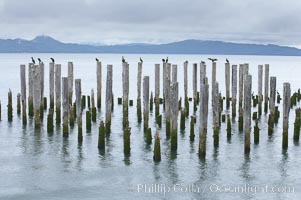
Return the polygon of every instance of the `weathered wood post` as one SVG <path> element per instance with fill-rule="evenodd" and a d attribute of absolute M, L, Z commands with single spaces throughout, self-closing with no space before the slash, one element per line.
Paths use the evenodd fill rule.
<path fill-rule="evenodd" d="M 143 109 L 144 107 L 143 111 L 144 127 L 144 131 L 146 132 L 148 128 L 149 114 L 149 76 L 144 76 L 143 81 L 143 106 L 144 104 Z"/>
<path fill-rule="evenodd" d="M 282 147 L 283 149 L 287 149 L 288 145 L 288 135 L 289 121 L 290 103 L 290 99 L 291 93 L 290 84 L 288 83 L 284 83 L 283 86 L 283 130 Z"/>
<path fill-rule="evenodd" d="M 69 77 L 63 77 L 62 80 L 62 88 L 63 106 L 63 137 L 68 137 L 69 132 L 68 123 L 69 105 Z"/>
<path fill-rule="evenodd" d="M 194 107 L 194 111 L 196 111 L 197 107 L 197 63 L 193 63 L 193 80 L 192 78 L 193 82 L 193 99 Z"/>
<path fill-rule="evenodd" d="M 225 77 L 226 93 L 226 109 L 229 109 L 230 105 L 230 63 L 225 63 Z"/>
<path fill-rule="evenodd" d="M 97 82 L 97 107 L 100 111 L 101 107 L 101 101 L 102 97 L 101 99 L 102 95 L 101 96 L 102 88 L 102 63 L 99 61 L 97 61 L 96 64 L 97 70 L 96 68 Z"/>
<path fill-rule="evenodd" d="M 268 100 L 269 84 L 269 64 L 265 64 L 265 78 L 264 82 L 265 80 L 264 91 L 264 112 L 267 113 L 268 109 Z"/>
<path fill-rule="evenodd" d="M 216 62 L 212 62 L 212 77 L 211 81 L 212 93 L 212 97 L 213 97 L 213 93 L 214 91 L 213 87 L 215 86 L 216 80 Z M 212 99 L 212 106 L 213 104 L 213 98 Z"/>
<path fill-rule="evenodd" d="M 244 85 L 244 123 L 245 141 L 245 145 L 244 143 L 245 149 L 245 153 L 248 154 L 250 153 L 250 141 L 251 123 L 251 102 L 252 84 L 252 76 L 250 75 L 246 75 Z"/>
<path fill-rule="evenodd" d="M 301 121 L 301 108 L 297 108 L 295 111 L 295 115 L 294 130 L 294 134 L 293 139 L 294 137 L 294 142 L 298 142 L 300 137 L 300 133 Z"/>
<path fill-rule="evenodd" d="M 275 108 L 276 94 L 276 77 L 270 77 L 270 94 L 269 103 L 270 113 L 268 123 L 268 133 L 270 136 L 273 132 L 274 128 L 275 112 Z"/>
<path fill-rule="evenodd" d="M 111 65 L 107 65 L 107 72 L 106 89 L 106 115 L 105 124 L 106 122 L 105 129 L 107 134 L 111 132 L 111 120 L 112 102 L 113 99 L 112 94 L 113 96 L 112 86 L 113 68 L 113 66 Z"/>
<path fill-rule="evenodd" d="M 137 83 L 137 117 L 138 123 L 141 123 L 142 119 L 141 98 L 141 90 L 142 74 L 142 62 L 139 62 L 138 64 Z"/>
<path fill-rule="evenodd" d="M 95 122 L 96 122 L 97 114 L 97 109 L 95 105 L 94 90 L 95 89 L 91 89 L 91 104 L 92 110 L 91 108 L 92 114 L 92 121 Z"/>
<path fill-rule="evenodd" d="M 40 85 L 41 98 L 40 113 L 40 117 L 43 118 L 44 108 L 44 74 L 45 74 L 44 70 L 45 72 L 44 67 L 44 63 L 42 62 L 39 63 L 40 73 L 40 83 L 41 87 Z"/>
<path fill-rule="evenodd" d="M 2 118 L 1 111 L 2 113 L 1 108 L 1 100 L 0 102 L 0 121 L 2 121 Z"/>
<path fill-rule="evenodd" d="M 54 75 L 55 65 L 52 61 L 50 64 L 49 62 L 49 95 L 50 105 L 50 109 L 54 109 Z"/>
<path fill-rule="evenodd" d="M 188 117 L 189 115 L 189 108 L 188 93 L 188 71 L 187 73 L 188 65 L 188 61 L 185 61 L 183 65 L 184 65 L 184 105 L 185 117 Z"/>
<path fill-rule="evenodd" d="M 53 131 L 53 109 L 49 108 L 47 119 L 47 131 L 48 133 L 52 133 Z"/>
<path fill-rule="evenodd" d="M 171 81 L 171 65 L 170 63 L 166 63 L 165 70 L 165 75 L 164 80 L 165 84 L 164 91 L 164 107 L 165 111 L 167 108 L 165 107 L 168 107 L 168 102 L 169 104 L 167 93 L 168 91 L 165 90 L 169 90 Z M 168 83 L 166 82 L 169 81 Z"/>
<path fill-rule="evenodd" d="M 219 114 L 220 113 L 219 110 L 220 109 L 219 102 L 219 84 L 216 82 L 215 82 L 212 89 L 213 89 L 213 97 L 212 95 L 213 103 L 213 131 L 214 143 L 214 147 L 218 147 L 219 143 L 219 127 L 220 123 Z"/>
<path fill-rule="evenodd" d="M 177 65 L 172 65 L 172 80 L 173 84 L 175 82 L 177 82 Z"/>
<path fill-rule="evenodd" d="M 60 64 L 56 64 L 55 67 L 55 90 L 56 106 L 56 123 L 59 124 L 61 123 L 61 66 Z"/>
<path fill-rule="evenodd" d="M 262 114 L 262 104 L 263 96 L 262 91 L 263 75 L 263 65 L 258 65 L 258 119 Z"/>
<path fill-rule="evenodd" d="M 167 69 L 166 64 L 167 63 L 163 62 L 163 67 L 162 65 L 163 69 L 162 72 L 163 70 L 163 78 L 162 76 L 163 82 L 162 80 L 163 84 L 162 83 L 163 87 L 163 90 L 162 88 L 163 96 L 163 108 L 165 112 L 165 104 L 166 106 L 165 101 L 165 96 L 166 82 L 166 76 L 167 78 L 166 71 L 166 67 Z"/>
<path fill-rule="evenodd" d="M 25 125 L 27 124 L 27 120 L 26 107 L 26 97 L 27 99 L 26 94 L 26 66 L 24 65 L 20 65 L 20 70 L 21 90 L 22 106 L 22 124 Z"/>
<path fill-rule="evenodd" d="M 20 115 L 21 113 L 21 95 L 19 92 L 17 95 L 17 115 Z"/>
<path fill-rule="evenodd" d="M 71 104 L 72 106 L 73 99 L 72 101 L 73 93 L 73 84 L 74 78 L 74 74 L 73 70 L 74 72 L 73 62 L 68 62 L 68 102 L 69 106 Z"/>
<path fill-rule="evenodd" d="M 160 141 L 159 132 L 157 131 L 156 130 L 155 137 L 154 152 L 153 159 L 156 163 L 157 162 L 161 161 L 161 152 Z"/>
<path fill-rule="evenodd" d="M 199 135 L 199 158 L 205 158 L 206 156 L 206 143 L 207 133 L 208 115 L 208 108 L 209 90 L 209 85 L 202 82 L 201 81 L 200 88 L 200 116 Z"/>
<path fill-rule="evenodd" d="M 34 124 L 36 129 L 40 128 L 41 120 L 40 116 L 41 100 L 41 84 L 40 67 L 37 65 L 35 65 L 34 68 L 34 89 L 33 93 L 34 113 Z"/>
<path fill-rule="evenodd" d="M 105 126 L 103 121 L 101 121 L 99 127 L 99 131 L 98 144 L 98 148 L 102 150 L 105 150 Z"/>
<path fill-rule="evenodd" d="M 170 125 L 171 131 L 171 150 L 177 150 L 177 129 L 178 125 L 177 122 L 179 109 L 178 108 L 178 82 L 172 82 L 170 86 L 170 104 L 169 102 L 170 108 L 170 113 L 171 113 L 170 117 L 171 121 Z"/>
<path fill-rule="evenodd" d="M 238 123 L 239 121 L 239 131 L 242 131 L 243 129 L 243 96 L 244 92 L 243 94 L 244 86 L 244 66 L 245 65 L 241 64 L 239 66 L 239 106 L 238 110 L 239 116 Z"/>
<path fill-rule="evenodd" d="M 28 103 L 28 114 L 31 118 L 32 117 L 34 116 L 33 99 L 33 89 L 34 73 L 34 65 L 33 63 L 29 63 L 28 74 L 28 84 L 29 88 Z"/>
<path fill-rule="evenodd" d="M 155 116 L 156 118 L 159 114 L 159 110 L 160 98 L 160 64 L 155 64 Z"/>
<path fill-rule="evenodd" d="M 237 94 L 237 65 L 232 65 L 232 118 L 235 119 L 236 115 L 236 110 Z"/>
<path fill-rule="evenodd" d="M 81 79 L 75 79 L 75 86 L 76 102 L 77 117 L 78 129 L 78 142 L 82 143 L 81 142 L 83 141 L 82 126 L 82 114 L 81 103 L 82 105 L 81 99 L 82 101 L 81 96 L 82 96 L 81 85 Z"/>
<path fill-rule="evenodd" d="M 124 145 L 124 155 L 126 156 L 130 156 L 131 146 L 130 147 L 130 142 L 131 128 L 129 126 L 128 121 L 126 125 L 125 123 L 124 133 L 123 135 Z"/>
<path fill-rule="evenodd" d="M 7 106 L 8 110 L 7 108 L 8 121 L 11 122 L 13 121 L 13 113 L 12 98 L 12 93 L 10 89 L 9 88 L 8 97 L 8 104 Z"/>
<path fill-rule="evenodd" d="M 122 78 L 122 82 L 123 82 L 122 86 L 123 90 L 123 128 L 127 128 L 125 127 L 129 124 L 128 117 L 129 94 L 129 64 L 126 62 L 125 62 L 121 65 L 123 65 Z"/>

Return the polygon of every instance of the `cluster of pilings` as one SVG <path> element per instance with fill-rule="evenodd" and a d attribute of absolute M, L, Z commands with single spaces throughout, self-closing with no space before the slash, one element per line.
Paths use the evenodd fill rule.
<path fill-rule="evenodd" d="M 162 98 L 160 98 L 160 64 L 154 64 L 155 77 L 153 79 L 147 75 L 142 77 L 143 62 L 138 62 L 137 79 L 137 99 L 136 103 L 137 123 L 143 123 L 143 127 L 146 145 L 150 145 L 154 139 L 154 154 L 153 158 L 156 162 L 161 160 L 160 140 L 160 129 L 162 129 L 163 116 L 165 116 L 165 137 L 170 143 L 170 150 L 176 152 L 178 148 L 178 117 L 180 112 L 180 131 L 186 130 L 186 121 L 190 119 L 190 142 L 195 140 L 195 125 L 198 117 L 199 147 L 198 151 L 200 159 L 206 157 L 209 104 L 209 86 L 205 62 L 192 64 L 192 99 L 188 95 L 188 66 L 188 61 L 184 61 L 183 66 L 184 95 L 182 99 L 179 94 L 178 65 L 164 62 L 162 66 Z M 232 124 L 238 122 L 238 130 L 244 133 L 245 144 L 244 149 L 246 154 L 250 154 L 252 120 L 254 125 L 254 144 L 259 144 L 260 122 L 262 114 L 268 115 L 268 127 L 267 135 L 272 136 L 275 126 L 278 122 L 280 114 L 277 104 L 283 103 L 283 136 L 282 145 L 285 150 L 288 146 L 289 112 L 301 99 L 300 89 L 291 96 L 290 83 L 283 83 L 283 99 L 277 91 L 276 77 L 269 75 L 269 64 L 258 65 L 258 83 L 257 96 L 252 92 L 252 76 L 249 71 L 249 64 L 230 65 L 230 63 L 225 63 L 225 97 L 223 97 L 216 77 L 217 69 L 217 63 L 212 61 L 211 91 L 213 142 L 215 149 L 219 146 L 221 123 L 226 123 L 227 140 L 231 140 L 232 132 Z M 90 95 L 82 95 L 81 78 L 74 79 L 74 67 L 72 62 L 68 62 L 68 77 L 61 77 L 62 64 L 49 63 L 49 107 L 47 115 L 47 131 L 51 133 L 54 129 L 54 124 L 62 127 L 62 136 L 68 138 L 70 129 L 77 123 L 78 131 L 78 142 L 83 143 L 83 129 L 82 118 L 84 112 L 86 119 L 86 131 L 91 132 L 92 122 L 99 124 L 99 130 L 98 149 L 105 151 L 105 136 L 109 136 L 111 132 L 112 113 L 114 109 L 113 78 L 113 65 L 107 65 L 105 87 L 105 119 L 100 119 L 96 116 L 101 112 L 102 90 L 102 62 L 96 61 L 96 77 L 97 85 L 96 104 L 94 96 L 94 91 L 92 87 Z M 17 114 L 21 114 L 23 127 L 28 125 L 28 117 L 34 119 L 34 128 L 39 129 L 43 120 L 44 113 L 47 109 L 47 99 L 44 95 L 44 62 L 37 64 L 29 63 L 28 68 L 28 82 L 26 82 L 26 65 L 20 65 L 20 72 L 21 92 L 17 96 Z M 124 147 L 124 156 L 130 156 L 131 150 L 131 131 L 129 115 L 129 105 L 133 106 L 133 100 L 129 100 L 130 66 L 125 60 L 122 64 L 122 97 L 118 97 L 118 104 L 122 104 L 123 115 L 122 119 Z M 298 143 L 301 127 L 301 112 L 299 107 L 295 109 L 296 116 L 294 124 L 294 141 Z M 13 95 L 10 89 L 8 93 L 7 118 L 9 122 L 13 122 Z M 155 130 L 153 135 L 149 121 L 150 115 L 153 110 L 153 103 L 155 108 Z M 154 95 L 150 88 L 150 84 L 154 80 Z M 189 110 L 190 98 L 192 102 L 193 111 Z M 1 120 L 1 101 L 0 103 L 0 122 Z M 163 108 L 160 114 L 161 104 Z M 224 99 L 226 105 L 224 110 Z M 73 88 L 76 89 L 73 95 Z M 195 115 L 198 109 L 199 114 Z M 264 108 L 262 113 L 262 103 Z"/>

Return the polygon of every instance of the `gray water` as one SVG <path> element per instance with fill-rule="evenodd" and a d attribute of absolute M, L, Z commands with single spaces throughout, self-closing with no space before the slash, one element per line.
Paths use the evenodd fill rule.
<path fill-rule="evenodd" d="M 146 145 L 144 139 L 143 124 L 137 124 L 136 109 L 136 91 L 137 63 L 140 56 L 144 59 L 143 75 L 150 75 L 151 91 L 154 87 L 154 63 L 161 63 L 161 58 L 167 55 L 124 55 L 130 65 L 130 99 L 134 99 L 134 106 L 129 108 L 129 117 L 131 129 L 131 155 L 128 159 L 123 156 L 122 106 L 118 106 L 116 99 L 122 94 L 121 72 L 121 55 L 101 54 L 0 54 L 0 99 L 2 103 L 2 119 L 0 126 L 0 199 L 130 199 L 301 199 L 300 144 L 292 142 L 293 131 L 294 109 L 290 113 L 289 146 L 287 151 L 282 151 L 282 116 L 280 118 L 273 135 L 268 138 L 267 131 L 267 116 L 263 115 L 259 124 L 260 130 L 260 142 L 257 146 L 253 142 L 253 133 L 251 137 L 251 152 L 249 156 L 244 156 L 244 134 L 238 131 L 237 119 L 232 125 L 232 140 L 227 142 L 225 122 L 221 124 L 219 148 L 214 148 L 213 144 L 211 123 L 208 124 L 207 149 L 207 155 L 205 160 L 198 160 L 198 121 L 195 127 L 196 137 L 194 143 L 189 140 L 189 120 L 186 120 L 186 131 L 178 131 L 178 150 L 176 155 L 170 153 L 170 141 L 165 138 L 165 124 L 160 130 L 162 157 L 162 161 L 157 164 L 153 162 L 153 145 Z M 115 96 L 115 107 L 112 116 L 112 134 L 106 138 L 106 152 L 100 152 L 97 147 L 98 137 L 98 123 L 93 124 L 91 133 L 85 133 L 85 120 L 83 121 L 84 140 L 81 146 L 77 141 L 77 126 L 70 130 L 70 135 L 68 139 L 63 139 L 60 126 L 56 128 L 54 133 L 48 134 L 46 130 L 46 121 L 45 117 L 41 130 L 34 130 L 31 118 L 27 126 L 23 128 L 21 118 L 16 113 L 16 96 L 20 91 L 19 64 L 28 64 L 31 56 L 43 58 L 45 64 L 49 62 L 49 57 L 54 57 L 57 63 L 62 63 L 62 77 L 67 75 L 67 61 L 73 61 L 75 78 L 81 78 L 83 94 L 89 94 L 92 88 L 96 89 L 96 70 L 94 58 L 98 56 L 104 65 L 113 63 L 113 89 Z M 257 94 L 257 64 L 270 63 L 270 76 L 277 76 L 277 90 L 282 93 L 282 82 L 290 82 L 292 91 L 296 91 L 301 85 L 301 57 L 236 56 L 221 56 L 215 56 L 220 59 L 217 64 L 217 79 L 220 84 L 220 91 L 225 95 L 224 82 L 224 61 L 226 57 L 230 60 L 231 64 L 250 63 L 250 72 L 253 76 L 253 91 Z M 178 65 L 178 75 L 180 96 L 183 96 L 183 63 L 186 59 L 190 62 L 188 76 L 192 78 L 192 63 L 207 59 L 208 55 L 169 55 L 170 62 Z M 13 91 L 14 118 L 12 123 L 8 123 L 6 114 L 7 94 L 9 88 Z M 48 65 L 46 64 L 45 73 L 45 96 L 48 97 Z M 98 122 L 104 119 L 105 104 L 103 100 L 101 110 L 98 114 Z M 211 66 L 207 61 L 207 76 L 211 82 Z M 156 126 L 151 112 L 150 127 L 154 130 Z M 189 79 L 189 95 L 192 95 L 192 79 Z M 106 70 L 103 66 L 103 84 L 105 84 Z M 209 122 L 212 120 L 210 105 Z M 282 105 L 278 104 L 279 108 L 282 114 Z M 281 192 L 272 192 L 272 188 Z M 103 96 L 106 88 L 103 86 Z M 235 192 L 234 188 L 241 188 Z M 257 192 L 253 191 L 256 186 Z M 263 191 L 263 187 L 268 189 Z"/>

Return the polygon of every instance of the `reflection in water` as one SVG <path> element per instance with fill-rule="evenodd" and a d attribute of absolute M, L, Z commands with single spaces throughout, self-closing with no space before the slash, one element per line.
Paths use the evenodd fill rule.
<path fill-rule="evenodd" d="M 82 165 L 83 157 L 82 146 L 80 142 L 77 147 L 78 152 L 77 159 L 77 163 L 76 168 L 81 171 L 82 169 Z"/>
<path fill-rule="evenodd" d="M 43 148 L 42 150 L 43 145 L 42 138 L 42 133 L 41 129 L 34 129 L 34 133 L 33 150 L 34 155 L 38 155 L 43 153 Z"/>
<path fill-rule="evenodd" d="M 125 155 L 124 158 L 124 160 L 123 160 L 126 166 L 132 165 L 131 164 L 130 155 Z"/>
<path fill-rule="evenodd" d="M 174 184 L 178 183 L 179 179 L 177 169 L 178 171 L 177 167 L 177 163 L 175 159 L 177 153 L 175 151 L 171 151 L 170 155 L 170 159 L 168 159 L 167 164 L 167 173 L 169 177 L 169 180 Z"/>
<path fill-rule="evenodd" d="M 288 165 L 288 154 L 287 149 L 283 149 L 282 152 L 282 158 L 280 163 L 279 164 L 280 173 L 282 178 L 285 179 L 285 177 L 289 176 L 288 175 L 287 171 Z"/>
<path fill-rule="evenodd" d="M 65 138 L 63 138 L 62 151 L 62 159 L 64 166 L 64 170 L 67 170 L 67 172 L 69 168 L 71 163 L 69 152 L 69 142 L 68 138 L 63 137 Z"/>
<path fill-rule="evenodd" d="M 250 155 L 248 154 L 244 154 L 244 161 L 241 168 L 241 176 L 248 182 L 249 182 L 250 176 Z"/>

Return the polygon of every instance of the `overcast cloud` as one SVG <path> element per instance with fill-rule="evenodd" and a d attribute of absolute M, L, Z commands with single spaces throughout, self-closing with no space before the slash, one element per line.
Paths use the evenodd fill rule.
<path fill-rule="evenodd" d="M 48 35 L 65 42 L 94 43 L 116 44 L 133 42 L 158 43 L 163 43 L 187 39 L 218 40 L 237 42 L 260 43 L 270 43 L 295 46 L 301 46 L 301 0 L 179 0 L 0 0 L 0 38 L 20 38 L 31 39 L 37 35 Z"/>

